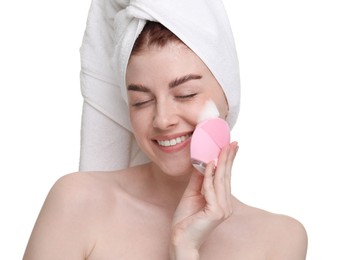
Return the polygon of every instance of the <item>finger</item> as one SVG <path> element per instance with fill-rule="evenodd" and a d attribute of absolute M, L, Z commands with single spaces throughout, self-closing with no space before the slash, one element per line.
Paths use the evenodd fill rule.
<path fill-rule="evenodd" d="M 214 178 L 214 161 L 211 161 L 207 166 L 205 170 L 204 176 L 203 187 L 204 198 L 205 198 L 207 205 L 209 208 L 213 208 L 216 206 L 217 202 L 213 180 Z"/>
<path fill-rule="evenodd" d="M 227 156 L 225 164 L 224 163 L 225 169 L 225 177 L 226 181 L 225 182 L 228 193 L 231 194 L 231 185 L 232 169 L 234 160 L 236 156 L 238 150 L 238 146 L 237 142 L 234 142 L 230 144 L 230 148 Z M 226 197 L 229 198 L 231 197 Z"/>
<path fill-rule="evenodd" d="M 193 171 L 191 175 L 190 180 L 188 184 L 184 193 L 185 198 L 186 197 L 198 195 L 200 194 L 203 183 L 203 179 L 204 179 L 203 175 L 201 174 L 197 171 Z"/>
<path fill-rule="evenodd" d="M 214 182 L 215 190 L 219 204 L 220 205 L 224 208 L 226 208 L 227 202 L 227 195 L 231 192 L 227 190 L 230 189 L 230 177 L 226 171 L 226 162 L 227 162 L 230 150 L 230 145 L 228 145 L 221 150 L 219 157 L 217 168 L 215 174 Z"/>
<path fill-rule="evenodd" d="M 219 184 L 223 183 L 227 180 L 231 181 L 231 174 L 233 162 L 235 158 L 238 149 L 238 145 L 237 142 L 234 142 L 229 145 L 223 148 L 220 154 L 219 158 L 218 167 L 219 171 L 216 171 L 215 178 L 215 182 L 216 180 Z M 216 188 L 221 186 L 216 185 Z"/>
<path fill-rule="evenodd" d="M 219 162 L 215 177 L 214 184 L 219 204 L 224 210 L 227 217 L 232 213 L 231 196 L 231 174 L 233 162 L 238 148 L 237 142 L 233 142 L 222 150 L 219 158 Z"/>
<path fill-rule="evenodd" d="M 227 158 L 225 168 L 226 176 L 227 181 L 225 182 L 226 184 L 226 195 L 227 205 L 230 205 L 229 212 L 229 214 L 232 214 L 231 194 L 231 185 L 232 169 L 233 163 L 237 153 L 239 147 L 237 143 L 238 142 L 235 142 L 231 144 L 231 148 Z"/>

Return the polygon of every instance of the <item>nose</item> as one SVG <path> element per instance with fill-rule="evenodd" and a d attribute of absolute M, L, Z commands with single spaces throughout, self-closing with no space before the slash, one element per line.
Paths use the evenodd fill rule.
<path fill-rule="evenodd" d="M 175 126 L 178 122 L 178 116 L 175 108 L 173 104 L 169 104 L 169 102 L 159 102 L 157 101 L 154 115 L 153 120 L 153 127 L 158 129 L 165 130 L 169 129 Z"/>

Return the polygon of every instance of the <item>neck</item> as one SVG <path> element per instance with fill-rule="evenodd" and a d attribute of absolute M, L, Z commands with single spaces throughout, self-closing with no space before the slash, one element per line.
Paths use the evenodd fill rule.
<path fill-rule="evenodd" d="M 190 178 L 191 173 L 187 173 L 179 176 L 174 176 L 167 174 L 161 170 L 158 166 L 154 164 L 149 164 L 149 171 L 151 175 L 152 183 L 152 188 L 157 197 L 153 199 L 158 199 L 158 203 L 170 209 L 175 210 L 185 190 Z"/>

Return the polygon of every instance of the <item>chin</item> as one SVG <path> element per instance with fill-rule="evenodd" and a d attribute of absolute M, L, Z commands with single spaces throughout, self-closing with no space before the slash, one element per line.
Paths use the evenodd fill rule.
<path fill-rule="evenodd" d="M 159 153 L 161 152 L 156 153 L 152 151 L 149 153 L 147 155 L 155 166 L 156 166 L 157 170 L 162 172 L 167 175 L 172 176 L 179 176 L 190 175 L 195 169 L 192 164 L 192 161 L 191 161 L 189 149 L 186 148 L 178 153 Z"/>
<path fill-rule="evenodd" d="M 174 177 L 185 176 L 189 175 L 194 171 L 194 167 L 192 165 L 190 161 L 186 161 L 188 162 L 180 163 L 161 164 L 158 165 L 158 166 L 161 170 L 163 172 L 167 175 Z"/>

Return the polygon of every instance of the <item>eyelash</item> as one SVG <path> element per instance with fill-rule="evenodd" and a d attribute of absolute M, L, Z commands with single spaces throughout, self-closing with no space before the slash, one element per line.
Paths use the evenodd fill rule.
<path fill-rule="evenodd" d="M 185 100 L 190 99 L 196 96 L 197 94 L 198 93 L 195 93 L 187 95 L 176 96 L 177 99 L 180 99 Z M 137 102 L 133 104 L 132 105 L 132 106 L 137 108 L 138 107 L 144 106 L 145 105 L 151 102 L 154 99 L 150 99 L 152 100 L 149 100 L 141 102 Z"/>
<path fill-rule="evenodd" d="M 192 98 L 197 95 L 197 93 L 193 93 L 193 94 L 178 96 L 176 96 L 176 98 L 181 99 L 188 99 Z"/>
<path fill-rule="evenodd" d="M 140 107 L 147 104 L 148 103 L 152 101 L 152 98 L 151 100 L 143 101 L 144 102 L 139 102 L 132 104 L 132 106 L 138 108 L 136 107 Z"/>

